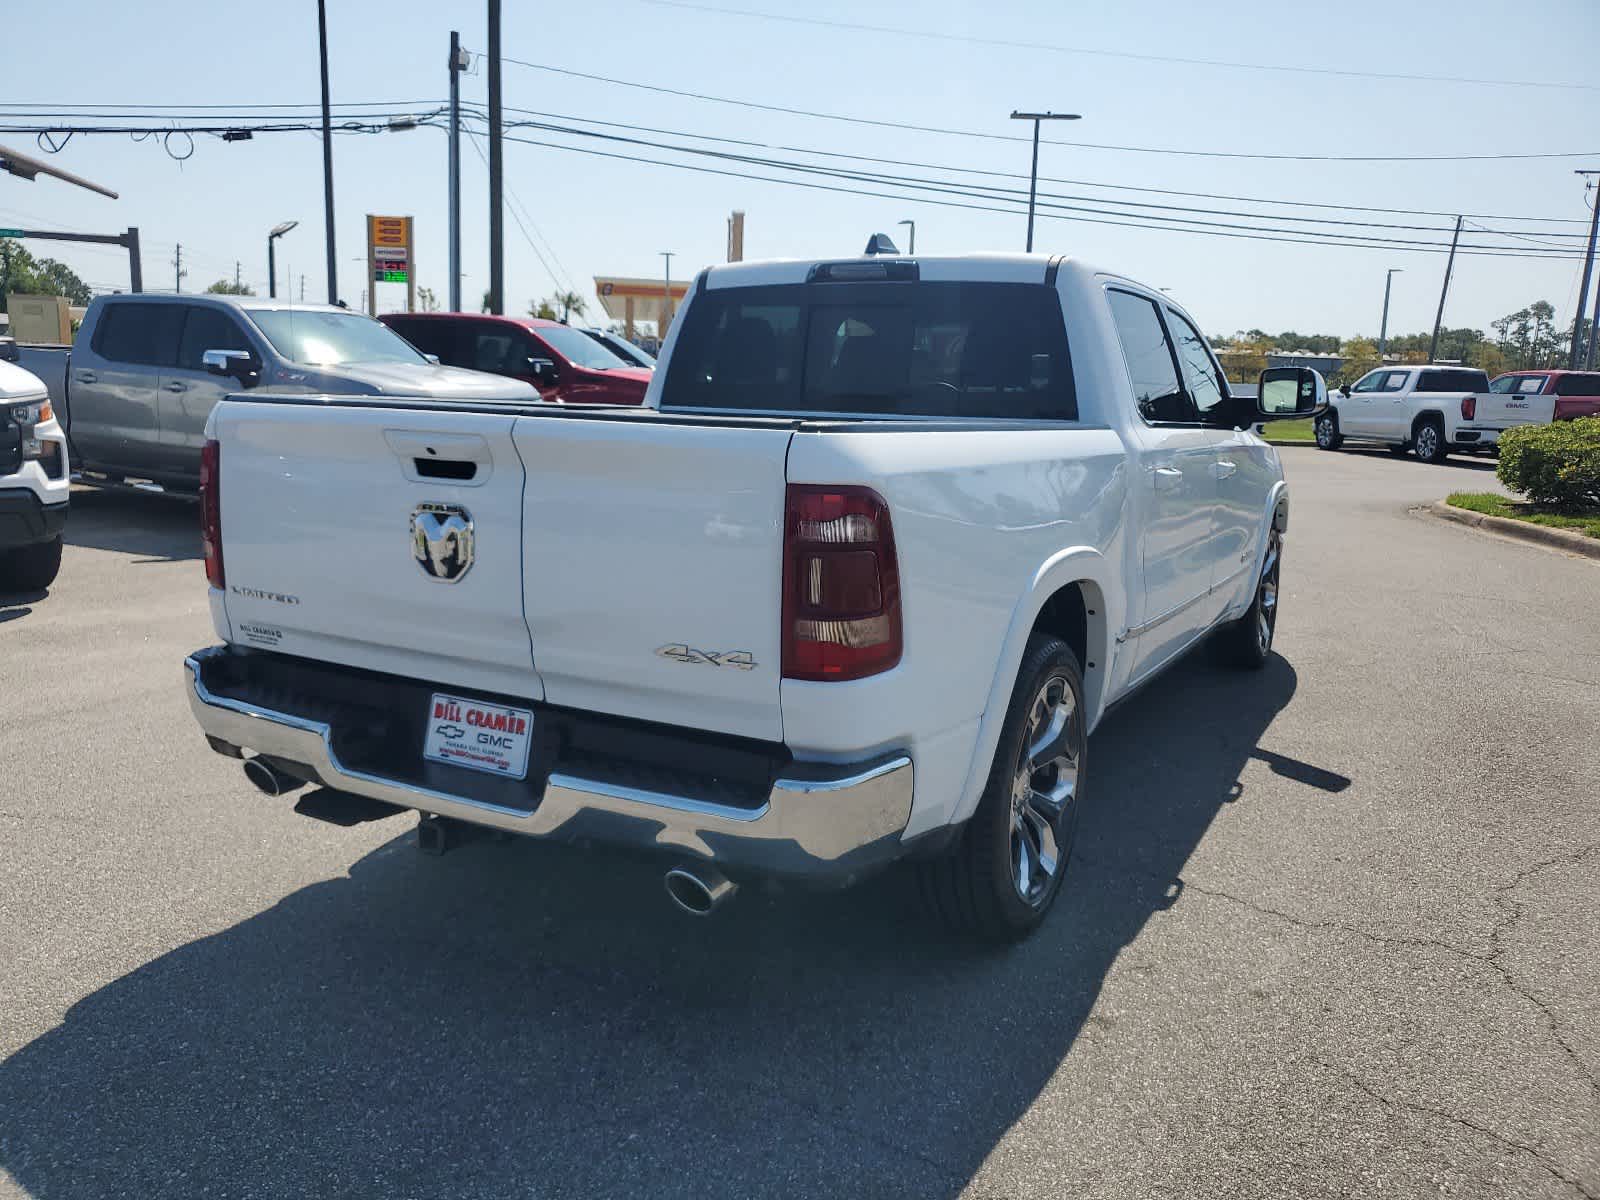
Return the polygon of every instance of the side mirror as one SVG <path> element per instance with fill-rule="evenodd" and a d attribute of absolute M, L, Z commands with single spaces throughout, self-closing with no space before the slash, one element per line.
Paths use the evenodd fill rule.
<path fill-rule="evenodd" d="M 1270 368 L 1261 373 L 1258 380 L 1257 411 L 1261 419 L 1269 421 L 1312 416 L 1327 407 L 1327 389 L 1323 377 L 1314 369 L 1299 367 Z"/>
<path fill-rule="evenodd" d="M 543 385 L 552 385 L 557 381 L 559 374 L 557 367 L 553 360 L 540 357 L 529 357 L 528 362 L 528 368 L 535 381 Z"/>
<path fill-rule="evenodd" d="M 204 368 L 213 375 L 234 378 L 246 386 L 253 382 L 257 370 L 254 358 L 248 351 L 217 349 L 203 351 L 202 360 Z"/>

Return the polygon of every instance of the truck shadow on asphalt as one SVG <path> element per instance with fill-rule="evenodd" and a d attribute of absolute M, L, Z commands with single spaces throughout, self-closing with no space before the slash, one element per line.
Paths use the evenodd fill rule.
<path fill-rule="evenodd" d="M 1001 952 L 950 942 L 923 918 L 905 872 L 891 873 L 841 895 L 765 894 L 749 887 L 710 920 L 694 921 L 668 908 L 657 866 L 528 843 L 475 842 L 436 861 L 416 854 L 408 828 L 338 878 L 299 889 L 257 916 L 156 958 L 72 1006 L 65 1021 L 0 1064 L 0 1163 L 34 1197 L 105 1195 L 860 1195 L 955 1196 L 1051 1079 L 1084 1027 L 1107 973 L 1153 917 L 1181 901 L 1183 867 L 1220 808 L 1240 796 L 1240 775 L 1265 729 L 1295 694 L 1295 671 L 1277 656 L 1261 674 L 1231 674 L 1194 659 L 1108 717 L 1091 742 L 1093 788 L 1074 865 L 1057 911 L 1030 943 Z M 1350 781 L 1330 771 L 1268 753 L 1273 769 L 1332 793 Z"/>
<path fill-rule="evenodd" d="M 66 545 L 109 551 L 131 556 L 135 562 L 170 562 L 201 559 L 202 555 L 198 508 L 192 501 L 176 497 L 134 491 L 77 487 L 73 490 L 65 535 Z"/>

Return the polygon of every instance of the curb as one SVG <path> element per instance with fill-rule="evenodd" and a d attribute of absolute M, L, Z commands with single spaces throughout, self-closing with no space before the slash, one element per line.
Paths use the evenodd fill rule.
<path fill-rule="evenodd" d="M 1600 561 L 1600 540 L 1586 535 L 1453 507 L 1440 499 L 1427 508 L 1433 515 L 1458 524 L 1490 531 L 1516 539 L 1540 544 Z"/>

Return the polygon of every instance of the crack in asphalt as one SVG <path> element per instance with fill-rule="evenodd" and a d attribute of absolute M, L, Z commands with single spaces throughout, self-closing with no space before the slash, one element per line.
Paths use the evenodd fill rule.
<path fill-rule="evenodd" d="M 1583 1181 L 1568 1174 L 1544 1155 L 1538 1148 L 1504 1135 L 1495 1130 L 1453 1113 L 1414 1102 L 1384 1095 L 1351 1071 L 1318 1058 L 1313 1060 L 1325 1070 L 1346 1080 L 1364 1094 L 1386 1108 L 1399 1109 L 1445 1121 L 1484 1136 L 1501 1145 L 1525 1154 L 1552 1176 L 1588 1200 L 1600 1200 L 1600 1194 L 1587 1187 Z"/>

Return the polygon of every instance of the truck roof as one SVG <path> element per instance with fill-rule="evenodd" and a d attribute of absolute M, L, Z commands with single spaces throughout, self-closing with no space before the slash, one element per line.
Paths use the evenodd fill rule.
<path fill-rule="evenodd" d="M 1057 270 L 1092 275 L 1110 275 L 1079 259 L 1059 255 L 998 252 L 935 256 L 916 255 L 844 256 L 821 258 L 763 260 L 713 265 L 705 270 L 707 288 L 753 286 L 804 282 L 813 268 L 827 264 L 859 264 L 916 263 L 921 279 L 936 281 L 1011 282 L 1041 282 L 1052 263 Z"/>
<path fill-rule="evenodd" d="M 284 310 L 334 312 L 346 312 L 363 316 L 354 310 L 334 305 L 297 302 L 285 299 L 204 292 L 191 293 L 140 292 L 136 293 L 113 293 L 107 296 L 97 297 L 97 301 L 115 301 L 119 303 L 158 303 L 215 304 L 247 311 L 268 310 Z"/>

